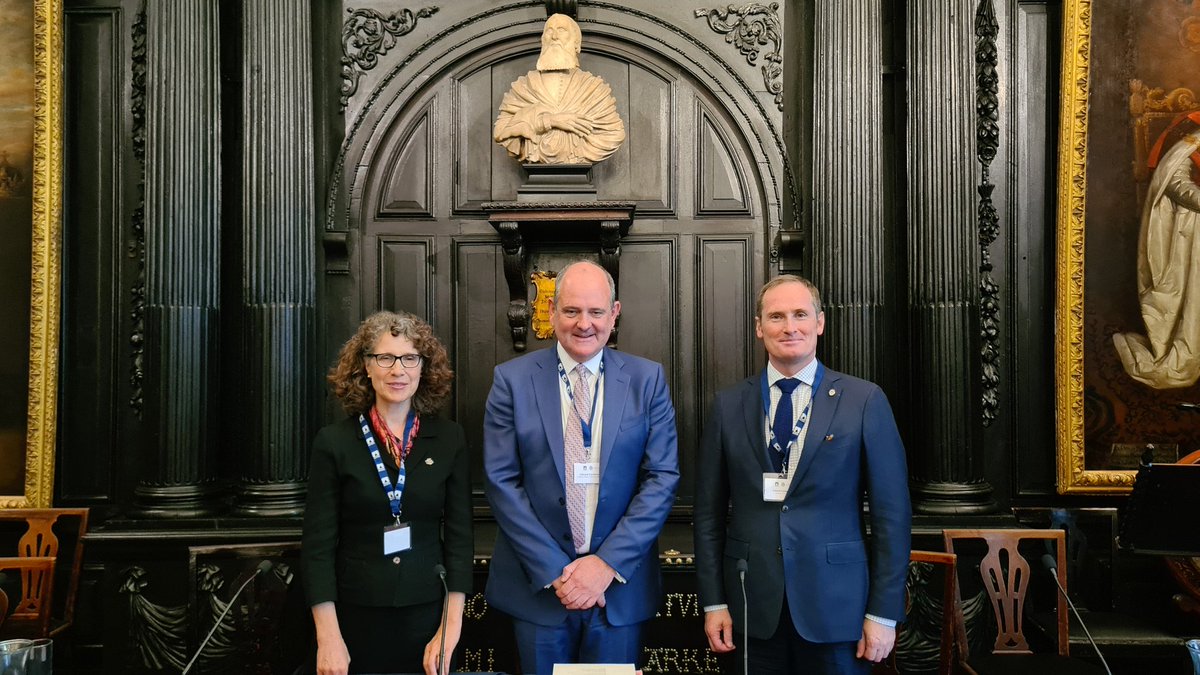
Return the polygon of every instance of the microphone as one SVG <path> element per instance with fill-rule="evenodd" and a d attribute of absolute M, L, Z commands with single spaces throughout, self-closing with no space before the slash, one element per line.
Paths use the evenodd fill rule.
<path fill-rule="evenodd" d="M 270 560 L 263 560 L 257 566 L 254 572 L 244 581 L 231 598 L 225 608 L 218 617 L 213 626 L 180 675 L 187 675 L 204 649 L 207 645 L 238 598 L 248 585 L 261 574 L 268 572 L 275 566 Z"/>
<path fill-rule="evenodd" d="M 434 571 L 439 577 L 443 586 L 444 593 L 443 608 L 443 615 L 442 619 L 438 666 L 438 675 L 443 675 L 449 671 L 445 664 L 445 644 L 448 614 L 449 591 L 446 581 L 446 569 L 441 563 L 434 565 Z"/>
<path fill-rule="evenodd" d="M 741 591 L 743 599 L 743 644 L 742 648 L 743 654 L 743 675 L 749 675 L 748 658 L 748 625 L 749 621 L 748 608 L 748 598 L 745 586 L 745 579 L 748 568 L 748 564 L 745 559 L 739 558 L 736 562 L 736 566 L 741 586 Z"/>
<path fill-rule="evenodd" d="M 1072 601 L 1059 581 L 1057 571 L 1057 566 L 1055 557 L 1049 553 L 1044 553 L 1041 557 L 1041 562 L 1050 574 L 1055 584 L 1082 627 L 1089 642 L 1095 651 L 1105 670 L 1108 675 L 1112 675 L 1112 672 L 1093 638 Z"/>

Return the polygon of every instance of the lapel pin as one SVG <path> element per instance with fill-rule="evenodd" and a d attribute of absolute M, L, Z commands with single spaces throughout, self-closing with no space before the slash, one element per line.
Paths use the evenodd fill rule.
<path fill-rule="evenodd" d="M 825 437 L 825 441 L 832 441 L 834 437 L 832 434 L 830 435 L 826 435 Z"/>
<path fill-rule="evenodd" d="M 832 388 L 828 390 L 828 397 L 832 397 L 836 396 L 836 389 Z"/>
<path fill-rule="evenodd" d="M 426 458 L 425 460 L 425 464 L 430 466 L 434 464 L 434 460 L 431 458 Z"/>

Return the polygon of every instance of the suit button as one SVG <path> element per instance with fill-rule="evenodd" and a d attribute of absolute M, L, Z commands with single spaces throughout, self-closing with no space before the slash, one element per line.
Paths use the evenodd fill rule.
<path fill-rule="evenodd" d="M 565 541 L 570 541 L 572 540 L 572 536 L 569 532 L 563 535 L 564 542 Z"/>
<path fill-rule="evenodd" d="M 789 508 L 789 507 L 785 505 L 781 507 L 781 512 L 786 513 L 788 512 Z"/>
<path fill-rule="evenodd" d="M 560 497 L 558 501 L 560 505 L 565 505 L 565 499 Z"/>
<path fill-rule="evenodd" d="M 401 563 L 401 559 L 398 555 L 392 559 L 393 564 L 398 565 Z"/>
<path fill-rule="evenodd" d="M 782 555 L 782 547 L 777 547 L 777 555 Z"/>

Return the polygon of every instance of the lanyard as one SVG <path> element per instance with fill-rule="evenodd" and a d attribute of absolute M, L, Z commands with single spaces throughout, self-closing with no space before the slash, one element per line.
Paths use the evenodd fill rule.
<path fill-rule="evenodd" d="M 823 377 L 824 369 L 823 364 L 818 362 L 811 388 L 812 393 L 807 404 L 792 429 L 791 435 L 785 444 L 781 444 L 775 435 L 770 415 L 770 390 L 771 386 L 768 382 L 767 371 L 764 369 L 761 379 L 761 390 L 764 414 L 767 420 L 769 437 L 768 446 L 783 455 L 782 461 L 783 471 L 786 475 L 788 468 L 788 461 L 791 449 L 798 439 L 807 422 L 814 398 Z"/>
<path fill-rule="evenodd" d="M 597 405 L 598 393 L 600 381 L 604 374 L 604 361 L 601 360 L 591 402 L 591 409 L 588 420 L 580 419 L 584 447 L 590 449 L 592 442 L 592 426 Z M 560 359 L 557 363 L 558 374 L 565 387 L 567 396 L 573 411 L 574 409 L 574 400 L 572 387 Z"/>
<path fill-rule="evenodd" d="M 382 459 L 378 444 L 365 415 L 360 413 L 358 419 L 365 442 L 377 470 L 384 491 L 390 503 L 392 514 L 398 524 L 400 519 L 402 497 L 405 483 L 405 472 L 404 452 L 400 453 L 396 485 L 394 490 Z M 417 419 L 415 410 L 410 410 L 406 419 L 404 435 L 402 442 L 407 444 L 407 448 L 411 449 L 413 441 L 410 436 Z"/>

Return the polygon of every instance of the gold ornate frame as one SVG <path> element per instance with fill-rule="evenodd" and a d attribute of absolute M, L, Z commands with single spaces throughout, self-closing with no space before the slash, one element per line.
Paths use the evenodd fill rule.
<path fill-rule="evenodd" d="M 0 508 L 47 507 L 51 505 L 54 480 L 59 330 L 60 259 L 62 183 L 62 0 L 34 0 L 34 124 L 32 236 L 28 402 L 24 495 L 0 495 Z"/>

